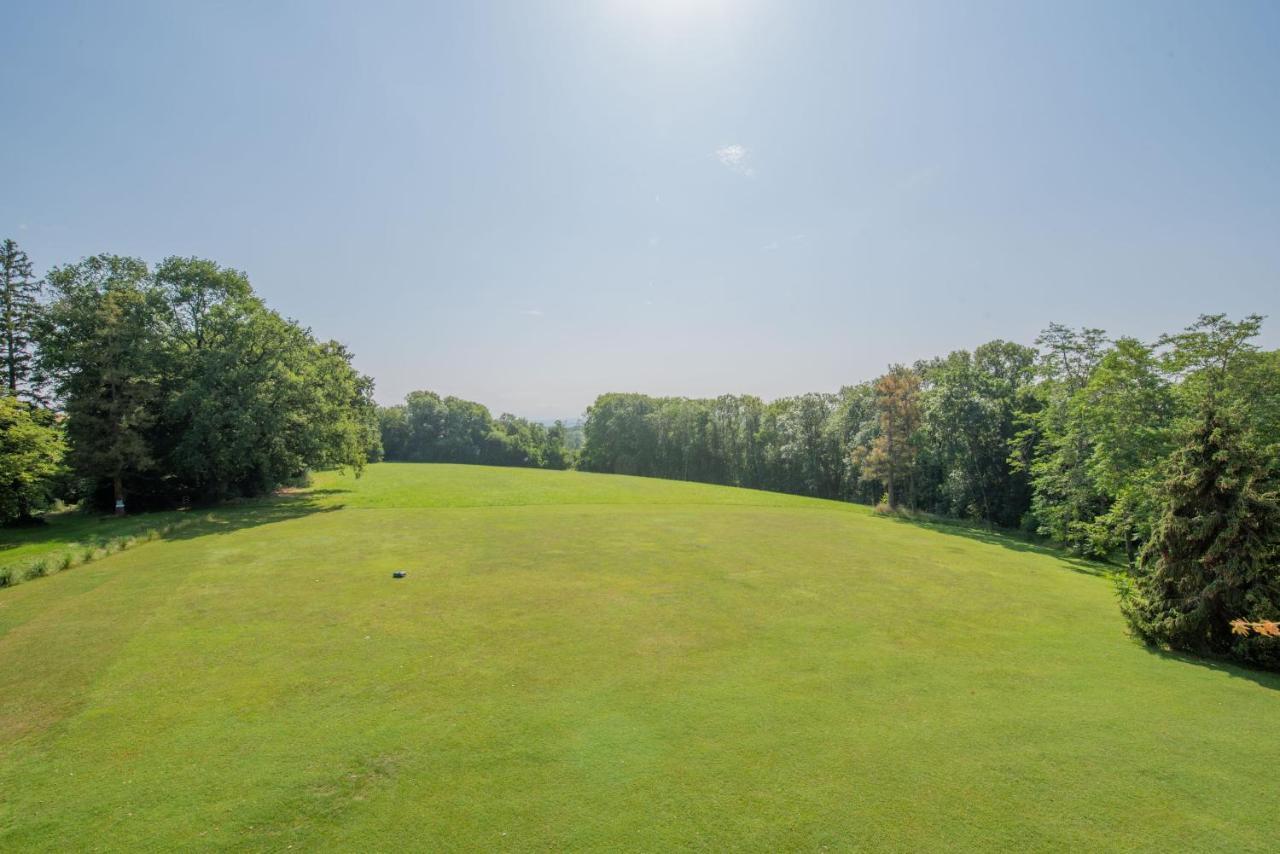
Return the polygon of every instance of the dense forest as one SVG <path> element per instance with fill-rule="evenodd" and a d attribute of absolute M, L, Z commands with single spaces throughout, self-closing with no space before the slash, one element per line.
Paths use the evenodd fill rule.
<path fill-rule="evenodd" d="M 582 426 L 544 425 L 507 414 L 495 418 L 479 403 L 416 390 L 399 406 L 376 407 L 372 380 L 353 369 L 351 352 L 267 308 L 242 273 L 198 258 L 168 257 L 152 267 L 135 258 L 101 254 L 36 275 L 26 254 L 11 239 L 0 245 L 0 350 L 5 394 L 0 394 L 0 522 L 26 524 L 59 501 L 121 512 L 266 494 L 319 468 L 355 468 L 379 459 L 542 467 L 693 480 L 833 498 L 1023 530 L 1087 556 L 1112 559 L 1128 568 L 1119 578 L 1121 606 L 1135 634 L 1151 643 L 1280 668 L 1280 352 L 1257 347 L 1262 318 L 1209 315 L 1152 343 L 1051 324 L 1031 347 L 1001 340 L 916 363 L 833 393 L 810 393 L 767 403 L 752 395 L 697 399 L 609 393 L 594 401 Z"/>
<path fill-rule="evenodd" d="M 35 277 L 28 256 L 11 240 L 0 245 L 0 309 L 3 313 L 6 394 L 0 409 L 0 511 L 9 522 L 29 519 L 58 499 L 121 511 L 207 502 L 267 493 L 317 467 L 360 467 L 380 453 L 372 380 L 351 368 L 351 355 L 340 343 L 318 341 L 307 329 L 269 309 L 254 293 L 245 274 L 197 258 L 166 258 L 153 268 L 138 259 L 104 254 L 52 269 L 42 280 Z"/>

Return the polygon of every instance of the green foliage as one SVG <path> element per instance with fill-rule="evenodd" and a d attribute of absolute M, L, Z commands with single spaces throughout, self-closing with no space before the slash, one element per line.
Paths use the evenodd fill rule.
<path fill-rule="evenodd" d="M 841 479 L 845 472 L 837 430 L 832 429 L 837 400 L 834 395 L 810 393 L 774 401 L 765 407 L 762 422 L 762 433 L 770 439 L 763 450 L 765 464 L 762 474 L 764 488 L 820 497 L 836 497 L 841 492 Z"/>
<path fill-rule="evenodd" d="M 36 397 L 36 389 L 31 376 L 33 335 L 40 312 L 39 297 L 43 284 L 35 277 L 31 263 L 26 253 L 10 238 L 0 244 L 0 356 L 3 360 L 3 379 L 9 395 Z"/>
<path fill-rule="evenodd" d="M 1120 546 L 1131 564 L 1137 547 L 1148 537 L 1158 511 L 1155 490 L 1163 463 L 1171 452 L 1175 401 L 1169 379 L 1161 374 L 1152 349 L 1131 338 L 1121 338 L 1101 359 L 1086 384 L 1072 402 L 1090 438 L 1091 453 L 1084 467 L 1098 494 L 1108 497 L 1111 505 L 1086 529 L 1092 553 L 1105 554 Z"/>
<path fill-rule="evenodd" d="M 1280 349 L 1267 352 L 1245 351 L 1238 356 L 1238 368 L 1233 382 L 1241 402 L 1236 408 L 1245 430 L 1248 442 L 1256 449 L 1269 468 L 1280 469 Z"/>
<path fill-rule="evenodd" d="M 365 424 L 371 412 L 370 385 L 350 368 L 350 355 L 337 343 L 317 344 L 307 331 L 263 308 L 256 300 L 241 300 L 213 311 L 207 321 L 207 334 L 215 346 L 205 346 L 184 355 L 188 373 L 181 392 L 172 399 L 167 411 L 176 435 L 171 454 L 174 472 L 197 499 L 205 500 L 263 493 L 283 484 L 306 468 L 348 466 L 359 470 L 368 458 L 370 444 Z"/>
<path fill-rule="evenodd" d="M 658 475 L 657 454 L 658 440 L 651 414 L 658 410 L 659 400 L 640 394 L 609 393 L 601 396 L 588 408 L 584 432 L 584 445 L 579 458 L 579 467 L 586 471 L 605 472 L 624 474 Z"/>
<path fill-rule="evenodd" d="M 919 366 L 924 378 L 924 465 L 934 468 L 920 479 L 927 490 L 932 480 L 937 490 L 924 504 L 955 517 L 987 520 L 1006 527 L 1017 526 L 1028 505 L 1029 487 L 1024 473 L 1010 463 L 1010 447 L 1018 431 L 1018 419 L 1034 376 L 1035 350 L 1000 340 L 977 347 L 973 354 L 959 350 L 942 359 Z"/>
<path fill-rule="evenodd" d="M 52 502 L 54 484 L 61 473 L 65 446 L 63 435 L 50 412 L 3 393 L 0 397 L 0 523 L 27 518 L 46 509 Z"/>
<path fill-rule="evenodd" d="M 1154 349 L 1132 338 L 1121 338 L 1108 348 L 1100 330 L 1070 330 L 1054 325 L 1042 337 L 1041 382 L 1035 389 L 1042 405 L 1025 419 L 1032 427 L 1023 433 L 1022 460 L 1027 460 L 1033 489 L 1032 511 L 1042 533 L 1083 553 L 1102 556 L 1121 548 L 1131 565 L 1160 512 L 1155 492 L 1172 449 L 1177 424 L 1201 409 L 1210 388 L 1240 402 L 1242 386 L 1237 380 L 1242 355 L 1254 352 L 1248 340 L 1257 334 L 1259 319 L 1253 316 L 1236 325 L 1221 316 L 1205 316 L 1182 333 L 1162 337 Z M 1274 423 L 1260 432 L 1275 433 Z"/>
<path fill-rule="evenodd" d="M 901 485 L 908 498 L 937 492 L 924 479 L 919 461 L 925 451 L 920 435 L 922 396 L 916 372 L 903 367 L 887 376 L 893 381 L 845 387 L 836 394 L 806 394 L 764 403 L 757 397 L 727 395 L 711 400 L 655 398 L 637 394 L 607 394 L 599 397 L 588 411 L 579 466 L 585 470 L 696 480 L 825 497 L 839 497 L 873 504 L 887 488 L 889 428 L 902 434 L 894 446 L 894 471 L 901 473 Z M 942 431 L 941 418 L 935 418 L 935 429 Z M 1003 466 L 1003 447 L 998 458 Z"/>
<path fill-rule="evenodd" d="M 839 398 L 834 395 L 808 394 L 764 404 L 757 397 L 728 395 L 712 400 L 649 397 L 642 394 L 602 394 L 588 410 L 579 467 L 586 470 L 729 484 L 801 494 L 835 497 L 840 494 L 846 473 L 841 450 L 841 435 L 835 415 Z"/>
<path fill-rule="evenodd" d="M 1221 315 L 1207 315 L 1179 334 L 1162 337 L 1164 369 L 1179 381 L 1174 394 L 1185 410 L 1194 406 L 1195 416 L 1181 418 L 1183 440 L 1157 493 L 1160 515 L 1129 581 L 1122 589 L 1122 606 L 1136 634 L 1151 643 L 1202 653 L 1230 656 L 1248 663 L 1280 670 L 1280 642 L 1268 635 L 1240 635 L 1231 631 L 1232 621 L 1261 622 L 1280 619 L 1280 511 L 1274 450 L 1280 424 L 1266 417 L 1276 405 L 1264 397 L 1278 386 L 1269 371 L 1275 354 L 1259 354 L 1251 340 L 1260 332 L 1261 318 L 1254 315 L 1235 323 Z"/>
<path fill-rule="evenodd" d="M 1031 509 L 1040 533 L 1084 553 L 1093 553 L 1092 525 L 1108 509 L 1109 501 L 1089 476 L 1088 462 L 1093 453 L 1092 439 L 1080 400 L 1093 372 L 1103 357 L 1106 342 L 1104 332 L 1096 329 L 1072 330 L 1053 323 L 1036 341 L 1040 347 L 1039 370 L 1041 381 L 1035 390 L 1040 402 L 1026 418 L 1035 437 L 1028 466 L 1033 493 Z"/>
<path fill-rule="evenodd" d="M 149 281 L 145 263 L 135 259 L 100 254 L 77 264 L 54 268 L 47 277 L 54 299 L 45 314 L 39 336 L 42 371 L 54 379 L 56 394 L 64 402 L 71 453 L 68 461 L 80 476 L 106 482 L 116 499 L 123 499 L 125 478 L 150 472 L 156 463 L 148 432 L 159 417 L 167 357 L 162 325 L 163 295 Z"/>
<path fill-rule="evenodd" d="M 1169 479 L 1160 488 L 1163 511 L 1122 596 L 1122 608 L 1136 634 L 1148 642 L 1194 652 L 1233 656 L 1249 663 L 1280 669 L 1280 643 L 1268 636 L 1240 637 L 1231 630 L 1232 620 L 1260 621 L 1280 619 L 1280 508 L 1274 480 L 1264 480 L 1259 459 L 1246 443 L 1244 432 L 1228 412 L 1208 405 L 1174 458 Z"/>
<path fill-rule="evenodd" d="M 243 274 L 200 259 L 168 258 L 151 273 L 140 260 L 103 255 L 52 270 L 47 278 L 54 298 L 44 315 L 38 336 L 40 363 L 66 409 L 71 464 L 100 506 L 129 495 L 131 508 L 204 501 L 268 492 L 310 467 L 349 466 L 357 470 L 378 454 L 371 381 L 351 369 L 351 354 L 337 342 L 318 343 L 309 331 L 271 311 L 256 297 Z"/>
<path fill-rule="evenodd" d="M 380 439 L 384 458 L 388 460 L 407 460 L 411 458 L 412 436 L 408 421 L 406 405 L 378 407 L 377 415 Z"/>
<path fill-rule="evenodd" d="M 573 455 L 566 443 L 566 430 L 560 422 L 548 427 L 506 413 L 494 420 L 484 405 L 454 397 L 441 398 L 432 391 L 415 391 L 407 395 L 404 405 L 378 408 L 376 418 L 383 458 L 393 461 L 468 463 L 559 469 L 567 468 L 573 463 Z"/>
<path fill-rule="evenodd" d="M 925 512 L 1026 529 L 1063 544 L 1084 555 L 1135 560 L 1162 510 L 1156 493 L 1175 445 L 1175 433 L 1212 393 L 1237 414 L 1247 444 L 1267 466 L 1280 466 L 1280 351 L 1261 353 L 1252 344 L 1261 320 L 1251 316 L 1237 323 L 1213 314 L 1151 346 L 1129 337 L 1109 343 L 1104 331 L 1051 325 L 1037 340 L 1038 350 L 1001 340 L 890 372 L 873 382 L 847 387 L 835 395 L 809 394 L 765 403 L 754 397 L 725 396 L 704 400 L 612 393 L 599 396 L 588 412 L 579 464 L 584 470 L 705 481 L 874 503 L 884 496 Z M 384 423 L 384 440 L 397 442 L 411 413 L 392 412 Z"/>
<path fill-rule="evenodd" d="M 44 577 L 49 574 L 49 569 L 50 565 L 48 559 L 38 559 L 27 566 L 24 576 L 24 580 L 29 580 Z"/>

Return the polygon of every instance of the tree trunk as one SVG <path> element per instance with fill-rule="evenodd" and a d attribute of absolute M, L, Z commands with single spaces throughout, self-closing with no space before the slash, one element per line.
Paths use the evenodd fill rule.
<path fill-rule="evenodd" d="M 7 372 L 7 380 L 9 393 L 16 398 L 17 390 L 16 379 L 17 375 L 16 354 L 17 349 L 14 334 L 14 321 L 9 305 L 10 301 L 6 293 L 5 333 Z M 8 283 L 6 283 L 6 292 L 8 289 Z"/>
<path fill-rule="evenodd" d="M 17 386 L 16 379 L 17 375 L 16 360 L 16 347 L 11 333 L 7 335 L 7 371 L 8 375 L 7 379 L 9 392 L 11 396 L 17 397 Z"/>
<path fill-rule="evenodd" d="M 888 465 L 888 480 L 887 487 L 889 508 L 892 510 L 897 510 L 896 477 L 896 451 L 893 432 L 890 429 L 887 433 Z"/>
<path fill-rule="evenodd" d="M 113 477 L 114 507 L 114 512 L 116 516 L 121 516 L 125 515 L 125 498 L 121 475 L 117 474 Z"/>

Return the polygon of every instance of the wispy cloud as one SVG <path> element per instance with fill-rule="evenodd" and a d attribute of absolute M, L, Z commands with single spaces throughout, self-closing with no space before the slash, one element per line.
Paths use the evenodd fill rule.
<path fill-rule="evenodd" d="M 753 177 L 755 173 L 750 157 L 750 153 L 747 148 L 740 144 L 731 144 L 715 149 L 715 155 L 724 166 L 748 178 Z"/>
<path fill-rule="evenodd" d="M 519 313 L 526 316 L 535 317 L 543 317 L 544 313 L 542 310 L 534 308 L 532 309 L 522 309 Z"/>

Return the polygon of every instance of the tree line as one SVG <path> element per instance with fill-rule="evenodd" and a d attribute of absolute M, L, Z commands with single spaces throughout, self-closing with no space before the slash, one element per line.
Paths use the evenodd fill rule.
<path fill-rule="evenodd" d="M 1280 509 L 1280 351 L 1262 352 L 1255 344 L 1263 319 L 1208 315 L 1183 330 L 1146 343 L 1130 337 L 1111 339 L 1101 330 L 1050 325 L 1031 347 L 999 340 L 907 366 L 894 364 L 883 376 L 830 394 L 810 393 L 766 403 L 753 395 L 697 399 L 612 393 L 600 396 L 588 410 L 578 467 L 585 470 L 694 480 L 846 500 L 1020 528 L 1090 557 L 1117 559 L 1128 567 L 1121 584 L 1122 607 L 1136 633 L 1151 642 L 1280 668 Z"/>
<path fill-rule="evenodd" d="M 379 408 L 378 416 L 383 454 L 390 461 L 468 463 L 507 466 L 565 469 L 571 467 L 574 459 L 571 430 L 559 421 L 547 426 L 505 413 L 495 420 L 484 405 L 451 396 L 443 398 L 431 391 L 414 391 L 407 395 L 404 404 Z"/>
<path fill-rule="evenodd" d="M 26 255 L 11 239 L 0 245 L 0 283 L 6 392 L 0 400 L 0 509 L 4 521 L 28 519 L 55 500 L 84 501 L 98 508 L 144 509 L 265 494 L 317 467 L 360 467 L 381 454 L 372 380 L 351 367 L 352 354 L 338 342 L 317 340 L 310 331 L 270 309 L 254 293 L 245 274 L 204 259 L 169 257 L 153 267 L 136 258 L 105 254 L 55 267 L 38 280 Z"/>
<path fill-rule="evenodd" d="M 1020 528 L 1087 556 L 1115 558 L 1128 568 L 1120 582 L 1121 608 L 1136 634 L 1151 643 L 1280 669 L 1280 352 L 1257 348 L 1262 318 L 1210 315 L 1152 342 L 1052 324 L 1031 347 L 1000 341 L 889 369 L 883 376 L 830 393 L 810 393 L 766 403 L 754 395 L 696 399 L 611 393 L 596 398 L 581 429 L 547 426 L 506 414 L 495 419 L 481 404 L 419 390 L 398 406 L 376 407 L 372 380 L 353 369 L 351 352 L 267 308 L 243 273 L 200 258 L 167 257 L 153 267 L 136 258 L 105 254 L 54 267 L 40 279 L 16 242 L 0 242 L 0 522 L 30 521 L 58 500 L 121 512 L 266 494 L 316 468 L 353 467 L 381 459 L 565 468 L 703 481 L 854 501 Z"/>

